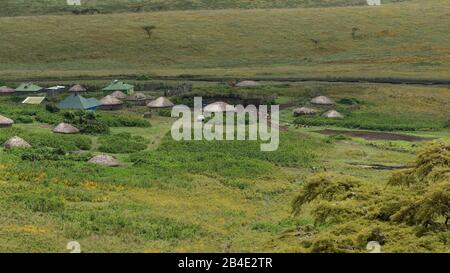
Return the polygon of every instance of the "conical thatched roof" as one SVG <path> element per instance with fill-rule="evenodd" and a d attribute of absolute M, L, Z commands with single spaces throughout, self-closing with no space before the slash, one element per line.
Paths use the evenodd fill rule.
<path fill-rule="evenodd" d="M 317 110 L 312 108 L 304 107 L 300 107 L 302 108 L 297 108 L 293 110 L 293 112 L 294 116 L 309 115 L 313 115 L 317 114 Z"/>
<path fill-rule="evenodd" d="M 86 92 L 87 90 L 86 88 L 81 85 L 77 84 L 73 86 L 69 89 L 69 92 Z"/>
<path fill-rule="evenodd" d="M 75 127 L 70 124 L 65 123 L 61 123 L 57 125 L 53 130 L 54 133 L 71 134 L 75 134 L 80 132 L 78 128 Z"/>
<path fill-rule="evenodd" d="M 259 86 L 260 84 L 258 82 L 250 80 L 246 80 L 242 81 L 236 84 L 235 86 L 240 87 L 244 87 Z"/>
<path fill-rule="evenodd" d="M 337 111 L 335 110 L 330 110 L 323 114 L 323 117 L 332 118 L 343 118 L 344 116 Z"/>
<path fill-rule="evenodd" d="M 131 100 L 135 101 L 139 100 L 143 100 L 147 99 L 147 97 L 144 93 L 140 92 L 137 92 L 127 98 L 127 100 Z"/>
<path fill-rule="evenodd" d="M 110 95 L 106 96 L 100 100 L 101 105 L 107 106 L 118 105 L 122 105 L 123 103 L 122 101 Z"/>
<path fill-rule="evenodd" d="M 11 126 L 14 122 L 14 121 L 8 118 L 1 115 L 0 116 L 0 127 Z"/>
<path fill-rule="evenodd" d="M 220 101 L 219 102 L 215 102 L 208 105 L 204 107 L 204 112 L 214 113 L 221 112 L 234 112 L 236 111 L 235 107 L 224 102 Z"/>
<path fill-rule="evenodd" d="M 128 96 L 124 93 L 120 91 L 116 91 L 112 93 L 111 96 L 118 99 L 126 99 L 127 97 Z"/>
<path fill-rule="evenodd" d="M 334 105 L 335 103 L 334 101 L 329 98 L 325 96 L 320 96 L 313 98 L 311 101 L 311 103 L 319 105 Z"/>
<path fill-rule="evenodd" d="M 6 86 L 1 86 L 0 89 L 0 94 L 7 94 L 14 93 L 15 91 L 15 90 Z"/>
<path fill-rule="evenodd" d="M 164 108 L 173 107 L 174 105 L 168 98 L 164 97 L 160 97 L 156 99 L 147 104 L 147 107 L 154 108 Z"/>
<path fill-rule="evenodd" d="M 97 155 L 90 159 L 88 162 L 92 164 L 102 165 L 103 166 L 116 167 L 120 165 L 120 163 L 118 160 L 111 156 L 107 155 Z"/>
<path fill-rule="evenodd" d="M 30 148 L 31 146 L 31 145 L 21 138 L 17 136 L 14 136 L 4 143 L 5 150 L 6 149 L 10 149 L 18 147 L 19 148 Z"/>

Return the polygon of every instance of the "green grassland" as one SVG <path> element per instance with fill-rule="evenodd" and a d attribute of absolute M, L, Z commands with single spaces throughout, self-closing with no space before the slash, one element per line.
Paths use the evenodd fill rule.
<path fill-rule="evenodd" d="M 71 76 L 90 77 L 110 75 L 161 75 L 184 76 L 191 75 L 241 77 L 343 77 L 448 79 L 450 68 L 450 35 L 447 30 L 450 0 L 410 1 L 383 5 L 379 7 L 346 7 L 275 9 L 184 11 L 112 14 L 88 16 L 48 16 L 6 17 L 0 18 L 0 79 L 11 79 L 51 76 L 56 77 Z"/>
<path fill-rule="evenodd" d="M 0 16 L 17 16 L 32 15 L 55 14 L 71 14 L 73 11 L 93 8 L 102 13 L 133 12 L 163 11 L 172 10 L 193 10 L 216 9 L 234 9 L 241 8 L 245 9 L 264 8 L 284 8 L 307 7 L 320 7 L 341 6 L 366 5 L 366 0 L 315 0 L 311 1 L 303 0 L 284 0 L 280 1 L 258 0 L 204 0 L 196 1 L 190 0 L 188 1 L 174 0 L 94 0 L 82 1 L 82 6 L 78 7 L 68 6 L 66 0 L 1 0 L 2 8 L 0 11 Z M 404 0 L 385 0 L 384 3 L 397 2 L 406 1 Z"/>
<path fill-rule="evenodd" d="M 353 215 L 347 226 L 338 219 L 321 222 L 316 219 L 313 203 L 304 207 L 299 215 L 294 216 L 291 204 L 312 176 L 325 172 L 350 176 L 364 185 L 354 191 L 365 195 L 376 192 L 369 200 L 373 203 L 362 205 L 369 210 L 384 196 L 399 196 L 399 190 L 386 185 L 394 171 L 376 170 L 364 166 L 371 164 L 383 164 L 391 166 L 410 164 L 428 142 L 380 141 L 368 141 L 357 138 L 338 139 L 320 135 L 314 131 L 325 127 L 294 127 L 291 109 L 304 104 L 317 93 L 327 95 L 337 101 L 348 98 L 359 101 L 359 107 L 349 109 L 345 104 L 339 105 L 350 114 L 357 111 L 359 117 L 375 112 L 379 113 L 377 123 L 388 125 L 394 117 L 400 122 L 409 123 L 413 117 L 418 121 L 416 131 L 404 133 L 450 140 L 450 131 L 444 128 L 443 121 L 450 119 L 448 111 L 449 92 L 447 88 L 360 84 L 353 85 L 307 84 L 268 84 L 260 88 L 240 89 L 240 93 L 277 94 L 277 100 L 283 103 L 290 102 L 292 106 L 281 111 L 282 126 L 280 149 L 272 153 L 260 153 L 258 143 L 249 141 L 215 142 L 176 142 L 168 135 L 173 119 L 154 114 L 147 125 L 127 127 L 111 122 L 110 135 L 88 135 L 62 136 L 51 133 L 49 124 L 62 121 L 63 113 L 48 113 L 43 106 L 24 106 L 17 103 L 18 99 L 6 96 L 0 97 L 1 113 L 16 118 L 21 116 L 32 118 L 16 124 L 10 129 L 0 129 L 0 142 L 16 134 L 29 141 L 35 148 L 31 150 L 0 151 L 0 205 L 0 247 L 2 251 L 51 252 L 66 252 L 67 241 L 78 240 L 84 252 L 206 252 L 277 252 L 344 251 L 329 247 L 325 238 L 334 238 L 336 232 L 353 236 L 355 245 L 345 251 L 366 252 L 364 243 L 376 234 L 383 237 L 383 251 L 423 251 L 427 252 L 446 251 L 447 232 L 432 231 L 419 235 L 414 225 L 387 222 Z M 119 168 L 98 167 L 85 162 L 92 155 L 103 150 L 115 156 L 124 164 Z M 98 111 L 103 120 L 110 122 L 111 118 L 117 117 L 140 120 L 145 107 L 124 108 L 118 112 Z M 206 86 L 194 86 L 193 94 L 230 93 L 236 92 L 217 83 Z M 428 121 L 436 128 L 423 128 L 419 125 Z M 403 196 L 409 196 L 409 189 L 402 189 Z M 65 154 L 61 151 L 79 151 L 74 154 Z M 95 92 L 90 95 L 100 97 L 102 92 Z M 360 213 L 360 209 L 353 208 L 354 213 Z M 342 207 L 354 206 L 352 202 Z"/>

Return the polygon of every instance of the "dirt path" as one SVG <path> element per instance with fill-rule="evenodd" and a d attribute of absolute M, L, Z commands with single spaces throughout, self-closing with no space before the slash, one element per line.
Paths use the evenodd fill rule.
<path fill-rule="evenodd" d="M 355 131 L 335 130 L 320 130 L 315 132 L 326 135 L 345 135 L 347 136 L 363 138 L 367 140 L 398 140 L 412 142 L 425 141 L 429 141 L 434 139 L 432 138 L 421 137 L 415 136 L 402 134 L 392 133 L 381 132 L 363 131 Z"/>

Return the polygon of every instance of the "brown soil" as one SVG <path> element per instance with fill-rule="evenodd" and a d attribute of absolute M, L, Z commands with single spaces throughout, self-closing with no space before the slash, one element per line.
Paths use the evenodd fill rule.
<path fill-rule="evenodd" d="M 360 131 L 355 131 L 333 130 L 319 130 L 321 131 L 314 131 L 321 134 L 330 135 L 345 135 L 347 136 L 363 138 L 367 140 L 397 140 L 413 142 L 423 141 L 427 141 L 432 140 L 432 138 L 428 138 L 408 135 L 402 134 L 390 133 L 382 132 Z"/>

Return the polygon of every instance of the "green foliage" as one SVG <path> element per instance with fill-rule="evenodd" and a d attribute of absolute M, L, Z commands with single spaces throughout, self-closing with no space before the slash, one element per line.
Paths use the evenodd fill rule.
<path fill-rule="evenodd" d="M 450 180 L 450 143 L 447 141 L 435 141 L 424 149 L 419 155 L 412 169 L 397 173 L 392 176 L 389 182 L 390 185 L 398 186 L 405 185 L 407 186 L 420 183 L 424 183 L 427 185 L 439 181 Z"/>
<path fill-rule="evenodd" d="M 360 182 L 349 176 L 343 176 L 330 173 L 321 173 L 309 178 L 309 179 L 304 186 L 301 193 L 297 196 L 293 202 L 294 213 L 297 214 L 301 212 L 302 207 L 306 204 L 318 199 L 330 201 L 342 201 L 355 196 L 354 189 L 360 186 Z"/>
<path fill-rule="evenodd" d="M 326 143 L 332 143 L 336 141 L 351 140 L 352 138 L 348 136 L 339 134 L 337 135 L 332 135 L 328 136 L 325 140 Z"/>
<path fill-rule="evenodd" d="M 33 193 L 29 194 L 16 195 L 14 198 L 19 201 L 24 203 L 27 208 L 35 212 L 43 212 L 45 213 L 62 211 L 65 207 L 65 202 L 63 198 L 56 196 L 50 196 L 47 194 L 42 194 Z"/>
<path fill-rule="evenodd" d="M 357 252 L 365 250 L 365 245 L 370 241 L 375 241 L 389 246 L 394 251 L 427 251 L 445 246 L 448 242 L 450 215 L 450 177 L 449 142 L 437 141 L 427 146 L 419 155 L 415 166 L 410 170 L 398 172 L 391 177 L 387 189 L 376 185 L 368 184 L 351 177 L 327 173 L 320 173 L 311 177 L 303 186 L 302 190 L 293 203 L 293 210 L 296 215 L 305 211 L 304 207 L 308 206 L 308 210 L 314 219 L 315 226 L 318 231 L 316 236 L 303 240 L 302 245 L 314 252 Z M 402 242 L 395 241 L 400 232 Z M 320 228 L 327 231 L 319 232 Z M 409 246 L 406 249 L 400 246 Z"/>
<path fill-rule="evenodd" d="M 14 128 L 9 128 L 0 131 L 0 142 L 3 143 L 10 138 L 14 136 L 19 136 L 23 138 L 35 148 L 46 148 L 46 147 L 67 152 L 67 151 L 86 150 L 90 150 L 92 145 L 92 141 L 89 137 L 80 135 L 58 135 L 51 132 L 35 132 Z"/>
<path fill-rule="evenodd" d="M 171 109 L 162 109 L 158 110 L 158 115 L 164 117 L 171 117 L 171 113 L 172 113 Z"/>
<path fill-rule="evenodd" d="M 109 128 L 106 122 L 102 121 L 96 113 L 92 111 L 84 111 L 80 110 L 75 112 L 67 112 L 64 114 L 65 122 L 72 124 L 79 129 L 81 132 L 89 134 L 109 134 Z"/>
<path fill-rule="evenodd" d="M 141 151 L 146 149 L 148 141 L 144 138 L 140 136 L 131 135 L 130 133 L 120 133 L 111 135 L 103 136 L 99 138 L 99 143 L 102 145 L 99 147 L 99 151 L 109 153 L 131 153 Z"/>
<path fill-rule="evenodd" d="M 139 127 L 143 128 L 150 127 L 151 125 L 149 121 L 141 118 L 137 118 L 120 115 L 113 115 L 113 116 L 104 114 L 106 115 L 101 115 L 100 120 L 110 127 Z"/>
<path fill-rule="evenodd" d="M 420 119 L 416 119 L 413 117 L 385 114 L 364 112 L 354 112 L 352 113 L 344 113 L 345 117 L 342 119 L 332 119 L 319 116 L 303 116 L 295 119 L 293 124 L 312 126 L 334 126 L 355 129 L 375 130 L 384 131 L 405 131 L 428 130 L 436 130 L 442 128 L 442 124 L 437 121 Z"/>
<path fill-rule="evenodd" d="M 56 104 L 52 103 L 48 103 L 45 105 L 46 111 L 47 111 L 51 113 L 56 113 L 60 112 L 60 109 L 58 108 Z"/>

